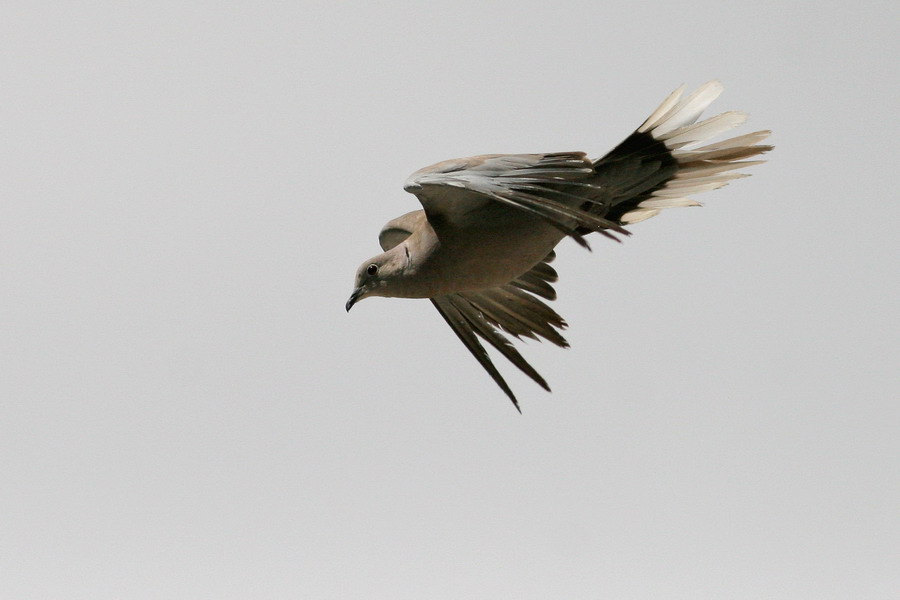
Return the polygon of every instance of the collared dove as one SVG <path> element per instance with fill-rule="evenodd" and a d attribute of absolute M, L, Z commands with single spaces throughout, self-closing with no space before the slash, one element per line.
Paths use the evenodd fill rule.
<path fill-rule="evenodd" d="M 682 99 L 684 85 L 669 95 L 638 129 L 605 156 L 592 161 L 582 151 L 539 154 L 485 155 L 444 161 L 413 173 L 403 188 L 416 195 L 423 208 L 389 221 L 378 234 L 383 253 L 364 262 L 356 272 L 355 288 L 346 305 L 347 312 L 358 301 L 370 296 L 428 298 L 450 327 L 521 413 L 516 397 L 494 365 L 478 338 L 487 342 L 548 392 L 548 384 L 503 334 L 547 340 L 561 347 L 569 347 L 559 331 L 567 327 L 565 320 L 539 298 L 554 300 L 557 274 L 551 265 L 555 246 L 566 236 L 587 248 L 585 236 L 593 231 L 616 240 L 615 234 L 630 235 L 623 227 L 657 215 L 664 208 L 700 205 L 690 195 L 722 187 L 730 181 L 747 175 L 734 170 L 764 162 L 745 160 L 771 150 L 771 146 L 757 144 L 771 133 L 763 130 L 699 147 L 698 145 L 743 123 L 748 115 L 732 111 L 698 122 L 699 116 L 724 89 L 718 81 L 711 81 Z"/>

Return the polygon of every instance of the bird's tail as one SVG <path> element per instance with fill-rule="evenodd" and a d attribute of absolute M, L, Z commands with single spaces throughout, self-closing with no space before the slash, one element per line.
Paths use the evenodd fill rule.
<path fill-rule="evenodd" d="M 772 146 L 758 144 L 772 132 L 759 131 L 701 146 L 705 142 L 743 123 L 748 116 L 745 112 L 731 111 L 697 122 L 701 114 L 723 91 L 722 84 L 715 80 L 705 84 L 683 99 L 684 86 L 673 92 L 646 120 L 635 132 L 605 156 L 593 162 L 596 174 L 591 183 L 604 190 L 603 218 L 625 225 L 638 222 L 654 216 L 665 208 L 700 205 L 689 196 L 721 187 L 734 179 L 749 176 L 735 170 L 765 162 L 760 160 L 747 160 L 771 150 Z M 595 202 L 591 205 L 584 205 L 584 209 L 595 213 L 599 205 Z"/>

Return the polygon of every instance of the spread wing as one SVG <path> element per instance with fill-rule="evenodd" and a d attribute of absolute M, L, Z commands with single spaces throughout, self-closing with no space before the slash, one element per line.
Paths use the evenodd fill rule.
<path fill-rule="evenodd" d="M 613 238 L 607 229 L 628 235 L 619 224 L 584 209 L 582 205 L 591 202 L 579 192 L 581 188 L 594 186 L 587 180 L 595 174 L 593 163 L 581 151 L 543 154 L 488 155 L 445 161 L 418 171 L 409 178 L 403 189 L 418 196 L 429 221 L 464 224 L 467 218 L 477 219 L 477 210 L 492 202 L 503 204 L 513 210 L 523 211 L 538 217 L 586 246 L 582 233 L 596 231 Z"/>
<path fill-rule="evenodd" d="M 430 299 L 437 310 L 467 348 L 521 412 L 517 399 L 494 365 L 478 338 L 486 341 L 524 373 L 546 390 L 550 389 L 545 380 L 518 352 L 504 332 L 517 338 L 526 337 L 537 340 L 543 338 L 561 347 L 568 347 L 568 343 L 559 332 L 567 326 L 563 318 L 536 296 L 551 300 L 555 299 L 556 294 L 551 284 L 557 280 L 556 271 L 548 264 L 556 257 L 553 252 L 529 271 L 506 285 L 475 292 L 455 293 Z"/>

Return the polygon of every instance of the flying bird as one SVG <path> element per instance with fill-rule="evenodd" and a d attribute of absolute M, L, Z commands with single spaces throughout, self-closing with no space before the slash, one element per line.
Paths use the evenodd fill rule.
<path fill-rule="evenodd" d="M 730 111 L 698 122 L 700 115 L 724 90 L 714 79 L 684 97 L 684 85 L 670 94 L 636 131 L 606 155 L 592 160 L 584 152 L 559 152 L 540 154 L 490 154 L 444 161 L 412 173 L 403 188 L 416 196 L 423 207 L 387 222 L 378 235 L 382 253 L 364 262 L 355 273 L 355 288 L 346 304 L 347 312 L 356 302 L 371 296 L 429 299 L 456 335 L 521 412 L 517 398 L 496 368 L 479 338 L 491 346 L 544 389 L 551 390 L 542 376 L 523 358 L 507 336 L 544 339 L 560 347 L 569 347 L 560 331 L 567 327 L 566 321 L 542 300 L 555 300 L 556 271 L 552 266 L 555 245 L 568 236 L 587 249 L 587 235 L 595 232 L 615 240 L 631 234 L 623 227 L 649 218 L 668 208 L 700 205 L 689 196 L 721 187 L 747 174 L 736 171 L 765 161 L 750 159 L 771 150 L 771 146 L 759 144 L 771 131 L 759 131 L 704 145 L 707 141 L 745 122 L 747 114 Z"/>

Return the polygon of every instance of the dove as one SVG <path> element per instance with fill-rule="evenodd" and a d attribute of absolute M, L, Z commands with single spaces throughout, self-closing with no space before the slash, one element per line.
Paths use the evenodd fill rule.
<path fill-rule="evenodd" d="M 538 154 L 490 154 L 444 161 L 412 173 L 403 188 L 417 197 L 422 207 L 387 222 L 378 237 L 383 252 L 363 262 L 356 272 L 354 288 L 344 308 L 348 311 L 361 300 L 375 296 L 429 299 L 459 339 L 521 413 L 518 400 L 481 343 L 485 342 L 548 392 L 549 384 L 521 355 L 508 336 L 548 341 L 565 349 L 569 345 L 560 332 L 568 325 L 545 301 L 555 300 L 554 248 L 566 237 L 588 249 L 587 235 L 594 233 L 619 241 L 630 233 L 625 227 L 653 217 L 665 209 L 701 205 L 691 196 L 719 188 L 748 174 L 737 171 L 765 161 L 751 160 L 773 148 L 760 143 L 772 133 L 764 130 L 707 143 L 745 122 L 747 113 L 732 111 L 698 121 L 701 115 L 723 90 L 721 83 L 714 79 L 685 96 L 685 85 L 676 90 L 626 139 L 605 155 L 592 160 L 583 152 L 557 152 Z"/>

